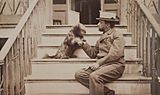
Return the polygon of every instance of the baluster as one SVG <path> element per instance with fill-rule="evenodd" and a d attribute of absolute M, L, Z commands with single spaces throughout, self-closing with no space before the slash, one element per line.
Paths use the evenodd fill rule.
<path fill-rule="evenodd" d="M 158 76 L 160 76 L 160 37 L 157 36 L 156 41 L 157 48 L 158 50 L 156 62 L 157 67 L 155 68 L 157 68 Z"/>
<path fill-rule="evenodd" d="M 20 80 L 21 82 L 20 87 L 23 88 L 24 84 L 24 80 L 23 79 L 25 75 L 25 72 L 24 65 L 25 67 L 24 62 L 24 47 L 23 49 L 24 45 L 23 32 L 24 32 L 23 30 L 20 34 L 20 46 L 19 44 L 20 48 L 20 57 L 19 55 L 20 58 L 19 59 L 21 71 L 20 69 Z M 24 91 L 23 89 L 21 93 L 25 93 L 24 92 Z M 24 94 L 22 94 L 22 95 L 23 95 Z"/>
<path fill-rule="evenodd" d="M 143 39 L 143 44 L 142 42 L 143 46 L 142 44 L 143 50 L 142 55 L 143 63 L 142 61 L 143 65 L 143 70 L 144 72 L 146 65 L 147 67 L 147 36 L 149 23 L 147 19 L 146 19 L 144 27 L 143 36 L 142 41 Z"/>
<path fill-rule="evenodd" d="M 3 75 L 3 67 L 4 63 L 2 62 L 0 62 L 0 95 L 2 95 L 2 93 L 3 87 L 2 87 L 4 82 Z"/>
<path fill-rule="evenodd" d="M 146 55 L 147 63 L 147 64 L 145 68 L 147 69 L 145 69 L 146 75 L 147 76 L 151 75 L 150 74 L 150 61 L 151 63 L 150 59 L 151 61 L 150 57 L 151 53 L 150 52 L 151 47 L 149 46 L 151 46 L 150 39 L 150 30 L 148 30 L 147 35 L 147 39 L 146 37 L 147 41 L 147 44 L 146 42 L 147 46 L 147 55 L 146 53 L 147 57 Z M 148 29 L 150 29 L 149 27 Z"/>
<path fill-rule="evenodd" d="M 9 82 L 8 79 L 8 67 L 9 61 L 9 57 L 7 57 L 5 58 L 3 64 L 4 62 L 3 69 L 3 79 L 4 81 L 3 86 L 3 90 L 2 95 L 8 95 L 9 91 L 8 90 L 8 86 Z"/>
<path fill-rule="evenodd" d="M 151 40 L 152 38 L 151 43 L 152 47 L 151 45 L 152 49 L 151 47 L 151 65 L 152 73 L 151 71 L 152 75 L 151 74 L 152 77 L 151 90 L 152 95 L 157 95 L 158 93 L 157 94 L 158 89 L 156 88 L 158 88 L 157 83 L 158 85 L 158 79 L 156 65 L 155 57 L 157 56 L 156 47 L 155 42 L 156 44 L 156 33 L 153 29 L 152 32 L 152 36 Z"/>
<path fill-rule="evenodd" d="M 11 54 L 9 61 L 10 59 L 9 65 L 8 69 L 9 67 L 9 69 L 8 73 L 9 71 L 9 91 L 10 95 L 14 95 L 14 82 L 15 84 L 14 79 L 14 47 L 13 45 L 10 51 L 10 56 Z"/>
<path fill-rule="evenodd" d="M 18 37 L 17 37 L 15 45 L 16 49 L 16 60 L 15 58 L 16 63 L 15 61 L 16 67 L 15 69 L 16 73 L 16 77 L 15 75 L 16 79 L 16 95 L 20 95 L 21 88 L 20 85 L 21 84 L 20 77 L 20 65 L 19 60 L 20 56 L 20 52 L 19 48 L 20 50 L 19 45 L 20 41 L 19 43 L 19 38 L 20 38 L 18 34 Z"/>
<path fill-rule="evenodd" d="M 156 48 L 155 43 L 156 39 L 155 38 L 155 32 L 152 28 L 152 32 L 151 43 L 151 63 L 152 75 L 155 76 L 152 74 L 155 74 L 156 67 L 155 62 L 155 56 L 154 56 Z"/>

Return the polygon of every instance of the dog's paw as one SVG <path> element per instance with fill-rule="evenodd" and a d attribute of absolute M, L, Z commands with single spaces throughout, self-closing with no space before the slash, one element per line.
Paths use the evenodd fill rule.
<path fill-rule="evenodd" d="M 77 56 L 76 55 L 72 55 L 71 58 L 77 58 Z"/>
<path fill-rule="evenodd" d="M 46 59 L 50 57 L 49 56 L 48 54 L 45 54 L 43 58 L 42 56 L 42 59 Z"/>

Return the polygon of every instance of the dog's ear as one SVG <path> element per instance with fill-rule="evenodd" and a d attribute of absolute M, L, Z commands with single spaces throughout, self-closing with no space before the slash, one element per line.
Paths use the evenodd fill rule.
<path fill-rule="evenodd" d="M 86 34 L 86 30 L 84 25 L 80 23 L 72 27 L 72 31 L 75 36 L 78 37 L 83 38 L 84 35 L 82 34 L 81 30 L 83 30 Z"/>
<path fill-rule="evenodd" d="M 76 37 L 80 37 L 81 33 L 80 35 L 81 31 L 80 33 L 80 28 L 79 24 L 73 27 L 73 33 Z"/>

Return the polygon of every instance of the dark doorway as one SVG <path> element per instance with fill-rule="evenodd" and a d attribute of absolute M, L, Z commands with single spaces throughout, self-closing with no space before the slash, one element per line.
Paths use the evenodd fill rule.
<path fill-rule="evenodd" d="M 98 17 L 99 17 L 100 4 L 100 0 L 75 0 L 75 11 L 79 12 L 80 14 L 80 22 L 84 24 L 96 24 L 99 22 L 95 19 Z"/>
<path fill-rule="evenodd" d="M 0 50 L 1 50 L 8 38 L 0 38 Z"/>

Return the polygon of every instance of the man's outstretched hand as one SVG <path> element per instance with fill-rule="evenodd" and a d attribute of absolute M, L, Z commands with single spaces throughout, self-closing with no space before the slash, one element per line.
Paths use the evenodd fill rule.
<path fill-rule="evenodd" d="M 74 38 L 72 41 L 72 44 L 79 44 L 77 45 L 82 46 L 86 41 L 86 40 L 78 38 Z"/>

